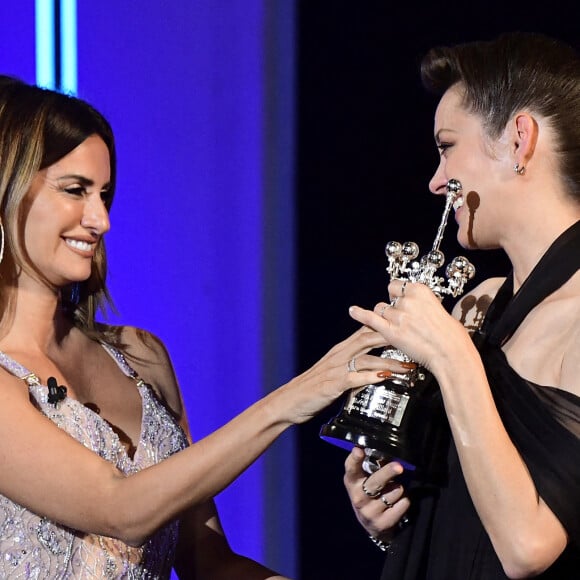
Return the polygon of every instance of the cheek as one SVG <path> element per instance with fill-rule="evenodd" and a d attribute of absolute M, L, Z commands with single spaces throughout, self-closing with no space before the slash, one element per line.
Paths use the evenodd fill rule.
<path fill-rule="evenodd" d="M 469 179 L 476 179 L 481 177 L 482 172 L 482 168 L 481 163 L 473 156 L 465 155 L 457 160 L 456 168 L 460 171 L 466 173 L 469 177 Z"/>
<path fill-rule="evenodd" d="M 474 214 L 479 207 L 481 203 L 481 199 L 479 193 L 471 189 L 467 194 L 465 198 L 465 204 L 470 214 Z"/>
<path fill-rule="evenodd" d="M 52 244 L 50 233 L 54 229 L 51 220 L 47 219 L 46 214 L 40 214 L 33 209 L 29 214 L 24 227 L 24 246 L 27 252 L 31 255 L 46 249 Z"/>

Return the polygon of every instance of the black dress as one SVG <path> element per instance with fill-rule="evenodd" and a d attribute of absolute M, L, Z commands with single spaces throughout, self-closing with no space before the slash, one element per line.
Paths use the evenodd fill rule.
<path fill-rule="evenodd" d="M 507 432 L 527 465 L 539 493 L 565 527 L 569 537 L 568 547 L 557 561 L 538 579 L 580 579 L 580 398 L 558 388 L 537 385 L 520 377 L 510 366 L 501 348 L 532 309 L 573 275 L 580 266 L 580 222 L 576 222 L 554 242 L 514 296 L 512 275 L 508 277 L 491 304 L 481 330 L 473 337 L 483 361 L 495 402 Z M 412 501 L 408 525 L 397 536 L 387 556 L 381 580 L 494 580 L 507 578 L 475 510 L 465 483 L 455 447 L 451 441 L 447 462 L 447 479 L 444 485 L 430 486 L 416 482 L 409 482 L 408 491 Z"/>

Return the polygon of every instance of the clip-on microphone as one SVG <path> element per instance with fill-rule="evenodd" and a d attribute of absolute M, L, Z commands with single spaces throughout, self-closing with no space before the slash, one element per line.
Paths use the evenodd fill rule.
<path fill-rule="evenodd" d="M 57 403 L 65 399 L 66 397 L 67 388 L 64 386 L 59 386 L 55 377 L 49 377 L 47 381 L 48 391 L 48 403 L 53 404 L 56 408 Z"/>

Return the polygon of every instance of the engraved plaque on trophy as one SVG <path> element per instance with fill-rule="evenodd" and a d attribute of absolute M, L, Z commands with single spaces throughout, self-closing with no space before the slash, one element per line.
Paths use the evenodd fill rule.
<path fill-rule="evenodd" d="M 395 373 L 382 382 L 354 389 L 347 393 L 341 412 L 321 428 L 320 437 L 333 444 L 350 450 L 354 445 L 364 449 L 366 457 L 363 466 L 369 473 L 392 460 L 397 460 L 417 478 L 436 483 L 441 475 L 441 469 L 445 462 L 449 430 L 442 403 L 440 390 L 433 376 L 424 368 L 418 366 L 403 373 Z M 437 271 L 444 263 L 444 255 L 439 249 L 450 212 L 461 191 L 461 184 L 453 179 L 448 182 L 445 209 L 431 250 L 419 259 L 419 247 L 413 242 L 389 242 L 385 249 L 388 262 L 387 270 L 391 279 L 425 284 L 441 299 L 446 295 L 457 297 L 462 293 L 465 283 L 474 276 L 475 270 L 472 264 L 462 256 L 454 258 L 446 268 L 446 278 L 438 275 Z M 405 353 L 393 347 L 386 347 L 379 356 L 406 362 L 413 362 Z"/>

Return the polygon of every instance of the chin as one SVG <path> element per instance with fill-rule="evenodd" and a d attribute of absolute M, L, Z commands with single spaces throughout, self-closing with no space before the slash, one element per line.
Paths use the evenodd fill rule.
<path fill-rule="evenodd" d="M 482 238 L 481 234 L 479 236 L 473 220 L 469 220 L 469 223 L 462 223 L 460 222 L 457 234 L 457 240 L 461 247 L 468 250 L 477 250 L 486 249 L 487 245 Z"/>
<path fill-rule="evenodd" d="M 460 246 L 465 249 L 469 250 L 480 249 L 473 237 L 460 229 L 459 228 L 457 235 L 457 240 Z"/>
<path fill-rule="evenodd" d="M 85 282 L 90 276 L 90 272 L 89 274 L 74 273 L 70 273 L 68 276 L 60 278 L 60 279 L 55 285 L 60 287 L 64 287 L 68 286 L 72 284 Z"/>

